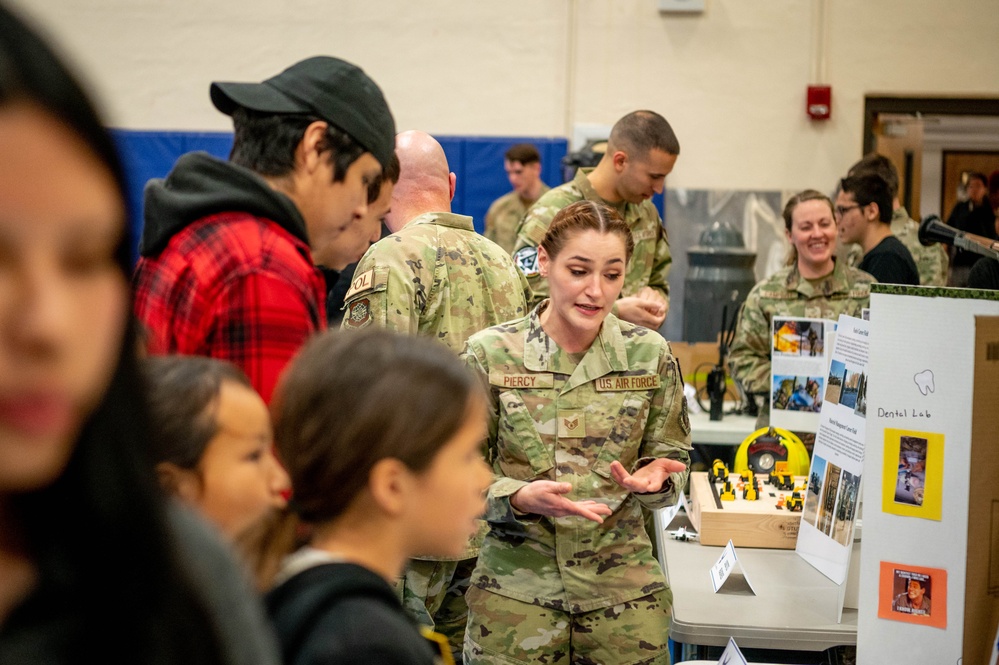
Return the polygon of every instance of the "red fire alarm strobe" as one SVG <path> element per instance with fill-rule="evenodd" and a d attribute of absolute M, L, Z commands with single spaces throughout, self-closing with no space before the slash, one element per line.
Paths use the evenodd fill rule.
<path fill-rule="evenodd" d="M 827 85 L 809 85 L 807 89 L 807 104 L 806 108 L 808 116 L 814 120 L 826 120 L 830 118 L 831 110 L 831 87 Z"/>

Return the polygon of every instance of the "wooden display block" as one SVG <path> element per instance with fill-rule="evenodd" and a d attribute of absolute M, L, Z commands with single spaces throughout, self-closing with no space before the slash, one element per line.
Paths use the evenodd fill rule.
<path fill-rule="evenodd" d="M 705 545 L 725 546 L 730 538 L 735 546 L 784 549 L 795 549 L 802 512 L 791 512 L 783 508 L 776 508 L 780 496 L 790 497 L 792 492 L 778 489 L 766 483 L 764 478 L 760 478 L 760 499 L 753 501 L 745 500 L 737 490 L 735 501 L 716 500 L 717 493 L 713 488 L 707 472 L 691 472 L 690 477 L 690 520 L 698 532 L 700 542 Z M 730 479 L 734 488 L 739 478 L 738 474 L 731 474 Z M 806 477 L 795 477 L 796 485 L 804 485 Z"/>

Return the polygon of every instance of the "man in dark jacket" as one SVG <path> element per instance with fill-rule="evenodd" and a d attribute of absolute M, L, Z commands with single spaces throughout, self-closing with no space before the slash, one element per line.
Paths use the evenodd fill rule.
<path fill-rule="evenodd" d="M 967 174 L 966 188 L 968 199 L 955 205 L 947 220 L 947 224 L 959 230 L 995 240 L 998 238 L 995 223 L 995 214 L 989 199 L 988 180 L 984 174 L 972 171 Z M 974 252 L 954 247 L 949 285 L 963 287 L 968 285 L 969 275 L 972 267 L 982 256 Z"/>
<path fill-rule="evenodd" d="M 344 249 L 335 245 L 360 237 L 357 258 L 366 250 L 370 238 L 346 231 L 366 218 L 367 190 L 394 153 L 395 124 L 381 90 L 359 67 L 333 57 L 310 57 L 262 83 L 215 82 L 211 87 L 211 99 L 218 110 L 232 117 L 236 135 L 228 163 L 199 152 L 182 156 L 165 180 L 153 180 L 146 187 L 145 222 L 134 280 L 136 314 L 144 325 L 148 352 L 202 355 L 229 360 L 242 368 L 263 398 L 268 402 L 281 371 L 308 336 L 326 326 L 324 281 L 316 266 Z"/>

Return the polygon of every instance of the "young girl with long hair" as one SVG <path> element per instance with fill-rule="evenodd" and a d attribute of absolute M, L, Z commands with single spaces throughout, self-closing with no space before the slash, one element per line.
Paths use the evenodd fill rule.
<path fill-rule="evenodd" d="M 477 527 L 491 475 L 482 457 L 481 443 L 485 433 L 485 408 L 480 385 L 448 348 L 435 341 L 376 329 L 350 333 L 328 332 L 308 343 L 280 383 L 273 403 L 276 446 L 291 479 L 293 493 L 287 516 L 276 531 L 305 536 L 305 546 L 284 558 L 266 603 L 280 641 L 285 663 L 428 664 L 451 660 L 446 643 L 433 650 L 412 619 L 404 612 L 393 586 L 409 558 L 420 553 L 451 557 L 461 553 Z"/>
<path fill-rule="evenodd" d="M 147 380 L 153 425 L 160 433 L 159 444 L 153 452 L 157 475 L 162 489 L 207 518 L 230 542 L 241 543 L 271 511 L 285 505 L 284 494 L 289 488 L 287 475 L 278 463 L 273 450 L 273 432 L 268 408 L 243 372 L 234 364 L 214 358 L 174 355 L 147 357 L 141 365 Z"/>

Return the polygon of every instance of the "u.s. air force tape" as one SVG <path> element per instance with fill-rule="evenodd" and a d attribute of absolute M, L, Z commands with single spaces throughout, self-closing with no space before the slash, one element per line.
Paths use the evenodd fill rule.
<path fill-rule="evenodd" d="M 626 391 L 636 391 L 658 389 L 661 384 L 659 374 L 647 374 L 645 375 L 636 375 L 603 377 L 596 379 L 595 386 L 596 391 L 601 392 Z"/>
<path fill-rule="evenodd" d="M 515 264 L 527 278 L 539 275 L 538 260 L 538 252 L 537 248 L 528 246 L 516 251 L 513 255 L 513 259 Z"/>

